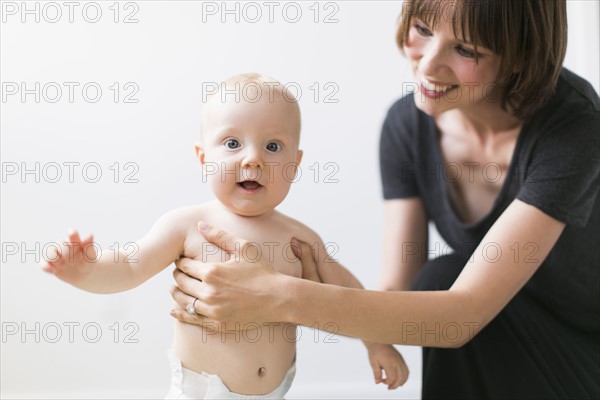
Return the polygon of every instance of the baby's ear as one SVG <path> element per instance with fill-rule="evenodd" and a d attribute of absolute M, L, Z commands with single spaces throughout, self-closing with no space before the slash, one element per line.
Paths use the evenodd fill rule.
<path fill-rule="evenodd" d="M 196 143 L 194 147 L 195 147 L 195 151 L 200 163 L 201 164 L 203 165 L 205 161 L 205 155 L 204 151 L 202 147 L 199 143 Z"/>
<path fill-rule="evenodd" d="M 296 164 L 300 164 L 301 161 L 303 156 L 303 151 L 301 150 L 297 150 L 296 163 Z"/>

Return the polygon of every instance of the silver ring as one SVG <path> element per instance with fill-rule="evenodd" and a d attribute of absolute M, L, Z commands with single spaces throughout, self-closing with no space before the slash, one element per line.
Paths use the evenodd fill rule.
<path fill-rule="evenodd" d="M 195 307 L 195 302 L 198 301 L 198 298 L 195 298 L 193 302 L 188 304 L 186 307 L 186 311 L 190 314 L 193 315 L 197 315 L 197 313 Z"/>

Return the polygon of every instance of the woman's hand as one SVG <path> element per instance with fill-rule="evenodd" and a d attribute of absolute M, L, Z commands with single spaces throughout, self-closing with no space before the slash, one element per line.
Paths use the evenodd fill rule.
<path fill-rule="evenodd" d="M 181 321 L 195 324 L 216 326 L 215 321 L 225 322 L 232 321 L 242 323 L 259 323 L 277 321 L 288 322 L 284 311 L 287 304 L 293 301 L 288 284 L 290 277 L 279 273 L 275 269 L 261 254 L 260 248 L 248 241 L 234 237 L 225 231 L 201 223 L 197 224 L 200 231 L 208 241 L 221 248 L 230 255 L 230 259 L 223 263 L 205 263 L 187 258 L 183 258 L 177 261 L 174 276 L 177 286 L 171 289 L 172 298 L 182 307 L 172 311 L 171 315 Z M 196 314 L 185 311 L 191 303 L 194 307 Z"/>

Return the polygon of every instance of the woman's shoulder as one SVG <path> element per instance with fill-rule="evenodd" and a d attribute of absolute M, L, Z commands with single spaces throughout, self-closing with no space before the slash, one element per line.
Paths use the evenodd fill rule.
<path fill-rule="evenodd" d="M 590 83 L 567 69 L 563 69 L 556 86 L 555 92 L 549 102 L 538 110 L 528 124 L 528 140 L 535 142 L 542 141 L 559 140 L 566 144 L 570 142 L 565 148 L 566 152 L 569 147 L 580 145 L 587 142 L 587 146 L 597 142 L 600 137 L 600 98 Z"/>
<path fill-rule="evenodd" d="M 565 100 L 572 103 L 575 103 L 590 111 L 600 112 L 600 98 L 593 87 L 588 81 L 569 70 L 565 68 L 562 69 L 557 85 L 556 96 L 564 101 Z"/>
<path fill-rule="evenodd" d="M 415 94 L 411 93 L 402 97 L 394 102 L 389 108 L 384 122 L 383 131 L 384 135 L 390 135 L 404 138 L 411 141 L 416 134 L 431 126 L 431 118 L 416 107 L 414 98 Z"/>
<path fill-rule="evenodd" d="M 588 81 L 563 67 L 557 83 L 554 94 L 546 104 L 538 110 L 532 120 L 542 124 L 559 121 L 576 121 L 582 119 L 600 119 L 600 99 L 593 87 Z"/>

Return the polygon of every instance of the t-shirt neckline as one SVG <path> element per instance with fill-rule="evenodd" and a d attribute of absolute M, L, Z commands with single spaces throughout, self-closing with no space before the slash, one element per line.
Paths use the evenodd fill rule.
<path fill-rule="evenodd" d="M 454 206 L 450 200 L 448 184 L 442 175 L 441 184 L 441 191 L 442 201 L 445 208 L 455 222 L 465 229 L 473 229 L 478 227 L 487 222 L 496 212 L 499 206 L 504 200 L 511 184 L 514 178 L 515 171 L 522 140 L 525 135 L 528 124 L 524 122 L 520 129 L 510 162 L 506 178 L 502 185 L 500 191 L 496 197 L 490 210 L 481 218 L 473 222 L 464 222 L 457 213 Z M 438 138 L 439 132 L 437 125 L 432 117 L 423 113 L 426 117 L 430 126 L 428 133 L 431 137 L 429 138 L 433 144 L 434 148 L 433 154 L 435 159 L 434 164 L 445 166 Z"/>

